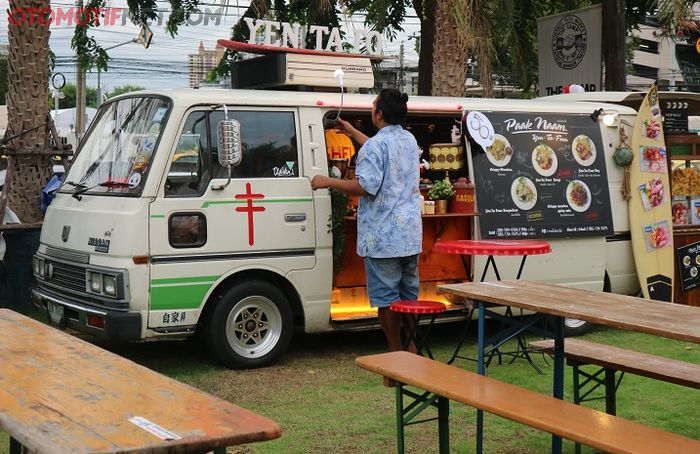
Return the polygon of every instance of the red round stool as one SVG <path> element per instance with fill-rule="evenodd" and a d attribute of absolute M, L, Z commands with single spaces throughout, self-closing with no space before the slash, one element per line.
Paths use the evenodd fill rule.
<path fill-rule="evenodd" d="M 428 336 L 437 314 L 441 313 L 446 311 L 446 305 L 440 302 L 421 300 L 403 300 L 394 302 L 390 306 L 390 310 L 401 314 L 402 336 L 402 347 L 405 351 L 412 339 L 417 349 L 418 355 L 423 355 L 423 349 L 429 358 L 434 359 L 427 343 Z M 431 315 L 430 319 L 425 329 L 420 329 L 420 319 L 422 315 Z M 408 334 L 406 337 L 403 334 L 405 330 Z M 408 329 L 404 330 L 404 323 Z M 410 323 L 406 323 L 410 319 Z"/>

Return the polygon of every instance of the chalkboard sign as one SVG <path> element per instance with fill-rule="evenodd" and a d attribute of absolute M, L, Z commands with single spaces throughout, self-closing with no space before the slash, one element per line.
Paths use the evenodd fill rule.
<path fill-rule="evenodd" d="M 610 235 L 613 229 L 604 151 L 599 124 L 588 115 L 572 114 L 543 115 L 516 113 L 484 112 L 494 127 L 495 141 L 490 147 L 482 148 L 475 144 L 471 147 L 482 238 L 548 238 Z"/>
<path fill-rule="evenodd" d="M 693 288 L 700 286 L 700 242 L 696 242 L 677 249 L 677 256 L 679 264 L 679 274 L 681 279 L 681 283 L 683 291 L 687 291 Z"/>
<path fill-rule="evenodd" d="M 664 108 L 663 112 L 664 116 L 665 133 L 688 133 L 688 101 L 665 101 L 663 104 Z"/>

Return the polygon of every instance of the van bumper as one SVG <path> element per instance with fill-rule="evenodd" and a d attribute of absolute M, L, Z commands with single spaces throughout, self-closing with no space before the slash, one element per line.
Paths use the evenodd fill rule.
<path fill-rule="evenodd" d="M 89 334 L 102 339 L 113 341 L 136 341 L 141 340 L 142 321 L 140 312 L 118 311 L 95 307 L 70 299 L 49 290 L 35 287 L 32 291 L 32 300 L 35 306 L 46 313 L 50 321 L 62 328 L 68 328 L 83 333 Z M 51 305 L 53 309 L 58 306 L 62 316 L 52 318 L 49 310 Z M 103 326 L 94 326 L 100 324 L 93 321 L 101 319 L 104 321 Z"/>

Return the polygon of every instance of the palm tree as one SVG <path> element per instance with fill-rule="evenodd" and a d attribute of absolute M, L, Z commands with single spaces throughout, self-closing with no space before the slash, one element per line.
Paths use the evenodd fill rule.
<path fill-rule="evenodd" d="M 8 91 L 7 95 L 8 127 L 5 135 L 5 139 L 24 134 L 7 142 L 7 147 L 4 153 L 9 155 L 8 170 L 9 189 L 6 183 L 4 194 L 9 204 L 25 224 L 41 221 L 39 209 L 41 188 L 46 184 L 51 176 L 51 157 L 47 153 L 47 130 L 43 126 L 49 113 L 48 96 L 49 64 L 49 40 L 50 34 L 48 21 L 36 20 L 23 20 L 18 16 L 8 21 L 9 54 L 8 59 Z M 10 10 L 26 13 L 30 11 L 47 11 L 50 6 L 49 0 L 10 0 Z M 0 203 L 0 217 L 4 212 L 4 199 Z"/>

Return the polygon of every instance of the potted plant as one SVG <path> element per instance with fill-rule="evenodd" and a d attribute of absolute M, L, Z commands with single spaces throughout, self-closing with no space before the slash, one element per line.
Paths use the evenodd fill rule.
<path fill-rule="evenodd" d="M 429 189 L 428 194 L 436 203 L 436 214 L 443 214 L 447 212 L 447 202 L 455 193 L 452 185 L 448 178 L 444 178 L 446 179 L 434 181 L 432 187 Z"/>

